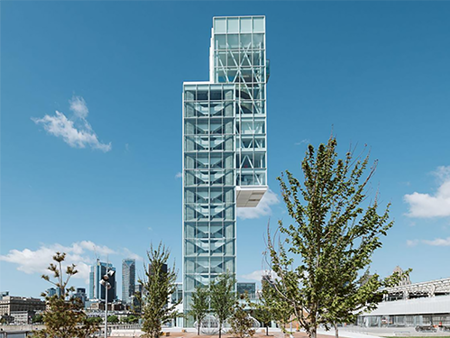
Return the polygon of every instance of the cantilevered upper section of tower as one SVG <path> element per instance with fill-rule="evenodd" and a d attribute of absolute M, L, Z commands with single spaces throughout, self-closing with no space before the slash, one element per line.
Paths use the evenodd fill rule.
<path fill-rule="evenodd" d="M 210 77 L 209 82 L 184 82 L 185 101 L 196 101 L 193 114 L 206 117 L 233 116 L 235 120 L 233 125 L 235 160 L 236 207 L 256 207 L 267 189 L 266 128 L 266 84 L 269 77 L 269 62 L 266 58 L 265 39 L 265 16 L 243 16 L 241 17 L 213 17 L 213 24 L 210 49 Z M 212 134 L 218 131 L 209 123 L 207 127 L 203 132 Z M 232 131 L 228 129 L 219 131 L 220 134 L 228 134 Z M 228 126 L 217 124 L 218 128 L 225 128 Z M 185 110 L 185 117 L 189 116 L 189 112 Z"/>

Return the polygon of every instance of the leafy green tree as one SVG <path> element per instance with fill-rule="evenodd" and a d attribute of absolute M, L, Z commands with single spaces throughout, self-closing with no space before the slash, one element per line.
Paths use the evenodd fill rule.
<path fill-rule="evenodd" d="M 170 255 L 169 251 L 161 242 L 156 250 L 152 245 L 147 253 L 148 261 L 148 265 L 145 271 L 145 280 L 138 280 L 143 290 L 142 294 L 137 294 L 138 300 L 142 306 L 142 317 L 143 321 L 142 328 L 146 337 L 156 338 L 160 337 L 162 325 L 177 316 L 176 306 L 181 302 L 179 301 L 168 304 L 169 296 L 176 291 L 176 279 L 177 275 L 175 271 L 175 265 L 170 269 L 167 264 Z"/>
<path fill-rule="evenodd" d="M 210 284 L 210 307 L 212 311 L 215 315 L 219 323 L 219 338 L 221 338 L 223 324 L 232 314 L 234 309 L 236 298 L 234 287 L 236 282 L 234 276 L 228 273 L 225 273 L 218 276 L 215 281 Z"/>
<path fill-rule="evenodd" d="M 198 336 L 200 335 L 200 331 L 202 323 L 209 311 L 209 291 L 206 287 L 201 285 L 197 287 L 195 291 L 192 295 L 192 299 L 191 308 L 187 315 L 191 316 L 197 323 Z"/>
<path fill-rule="evenodd" d="M 103 320 L 101 317 L 95 316 L 93 317 L 91 317 L 87 318 L 87 322 L 99 325 L 100 324 L 104 321 Z"/>
<path fill-rule="evenodd" d="M 279 220 L 280 237 L 276 240 L 269 235 L 268 243 L 272 268 L 279 277 L 274 284 L 279 299 L 289 305 L 299 323 L 308 333 L 311 338 L 315 338 L 318 324 L 328 325 L 352 319 L 364 310 L 374 309 L 381 298 L 380 287 L 394 284 L 393 279 L 381 280 L 376 274 L 362 287 L 359 276 L 367 269 L 374 251 L 382 246 L 380 236 L 386 236 L 389 228 L 393 225 L 388 216 L 389 205 L 379 215 L 378 210 L 378 202 L 376 198 L 364 207 L 368 184 L 375 171 L 376 163 L 368 170 L 369 156 L 353 158 L 353 153 L 348 152 L 344 159 L 338 159 L 336 150 L 337 144 L 335 137 L 331 137 L 327 144 L 321 144 L 316 151 L 311 144 L 302 163 L 303 184 L 288 171 L 279 179 L 284 202 L 294 223 L 286 226 Z"/>
<path fill-rule="evenodd" d="M 229 320 L 231 327 L 230 333 L 237 335 L 237 337 L 242 338 L 250 336 L 251 337 L 255 334 L 255 330 L 252 329 L 253 325 L 253 320 L 246 309 L 250 304 L 249 298 L 247 293 L 239 296 L 240 300 L 236 300 L 235 306 L 233 311 Z"/>
<path fill-rule="evenodd" d="M 32 323 L 34 324 L 43 322 L 43 316 L 41 314 L 37 314 L 33 316 L 32 319 Z"/>
<path fill-rule="evenodd" d="M 107 317 L 107 321 L 110 323 L 118 323 L 119 321 L 119 320 L 118 316 L 114 315 L 111 315 Z"/>
<path fill-rule="evenodd" d="M 42 330 L 34 332 L 34 337 L 43 338 L 84 338 L 97 331 L 99 326 L 95 323 L 89 322 L 86 315 L 83 310 L 83 306 L 80 299 L 70 296 L 70 292 L 74 291 L 74 287 L 68 287 L 69 279 L 78 272 L 73 264 L 66 267 L 64 276 L 63 264 L 66 254 L 57 252 L 53 257 L 54 263 L 50 263 L 49 269 L 53 274 L 55 281 L 52 281 L 48 275 L 43 275 L 42 278 L 51 283 L 60 289 L 60 295 L 55 295 L 51 296 L 47 293 L 41 294 L 47 300 L 47 309 L 43 315 L 43 320 L 46 327 Z"/>
<path fill-rule="evenodd" d="M 276 302 L 275 295 L 276 291 L 271 285 L 270 281 L 266 279 L 263 279 L 261 285 L 262 283 L 262 289 L 259 295 L 259 302 L 252 304 L 253 309 L 254 309 L 252 313 L 254 318 L 258 320 L 266 329 L 266 336 L 268 336 L 268 329 L 272 320 L 278 319 L 275 313 L 276 309 Z"/>

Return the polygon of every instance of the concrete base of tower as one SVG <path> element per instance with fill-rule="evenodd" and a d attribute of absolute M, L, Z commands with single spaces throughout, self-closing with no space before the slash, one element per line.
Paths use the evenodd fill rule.
<path fill-rule="evenodd" d="M 256 207 L 259 203 L 269 186 L 236 186 L 236 207 Z"/>

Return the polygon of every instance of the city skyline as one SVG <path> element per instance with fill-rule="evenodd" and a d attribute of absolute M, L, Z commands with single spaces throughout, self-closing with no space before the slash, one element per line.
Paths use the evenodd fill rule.
<path fill-rule="evenodd" d="M 143 277 L 143 267 L 149 244 L 162 242 L 172 250 L 169 264 L 175 262 L 180 282 L 182 270 L 182 152 L 181 93 L 183 80 L 207 80 L 210 31 L 213 16 L 266 15 L 268 57 L 271 62 L 271 78 L 267 85 L 268 97 L 267 183 L 269 190 L 257 209 L 237 211 L 237 277 L 239 281 L 259 281 L 264 264 L 262 257 L 268 222 L 274 228 L 278 219 L 288 222 L 276 177 L 287 168 L 299 177 L 300 164 L 309 143 L 318 146 L 333 133 L 337 138 L 340 158 L 351 146 L 360 154 L 366 144 L 372 160 L 378 159 L 377 171 L 372 180 L 370 199 L 377 193 L 381 205 L 392 203 L 390 215 L 396 222 L 373 259 L 371 271 L 387 277 L 397 265 L 404 269 L 412 267 L 411 282 L 418 282 L 450 276 L 450 270 L 441 264 L 442 257 L 450 256 L 450 141 L 448 137 L 450 72 L 448 39 L 450 8 L 449 2 L 241 2 L 238 9 L 235 3 L 167 3 L 145 2 L 2 2 L 1 188 L 0 290 L 15 295 L 36 297 L 51 286 L 41 278 L 56 251 L 67 252 L 67 262 L 76 264 L 79 272 L 69 284 L 88 289 L 89 267 L 98 259 L 110 262 L 120 270 L 123 258 L 136 258 L 136 278 Z"/>

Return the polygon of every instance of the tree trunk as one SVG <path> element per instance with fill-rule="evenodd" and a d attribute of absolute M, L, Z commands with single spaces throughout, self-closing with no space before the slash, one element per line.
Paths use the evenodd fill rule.
<path fill-rule="evenodd" d="M 309 337 L 312 338 L 316 338 L 317 332 L 317 327 L 311 327 L 309 331 Z"/>
<path fill-rule="evenodd" d="M 266 327 L 266 336 L 270 335 L 268 334 L 269 332 L 268 333 L 268 328 L 269 328 L 267 324 Z"/>
<path fill-rule="evenodd" d="M 221 332 L 222 326 L 222 322 L 220 322 L 219 325 L 219 338 L 221 338 Z"/>
<path fill-rule="evenodd" d="M 201 323 L 197 317 L 198 334 L 199 335 L 200 335 L 200 331 Z"/>
<path fill-rule="evenodd" d="M 338 327 L 336 323 L 334 323 L 335 334 L 335 338 L 339 338 Z"/>

